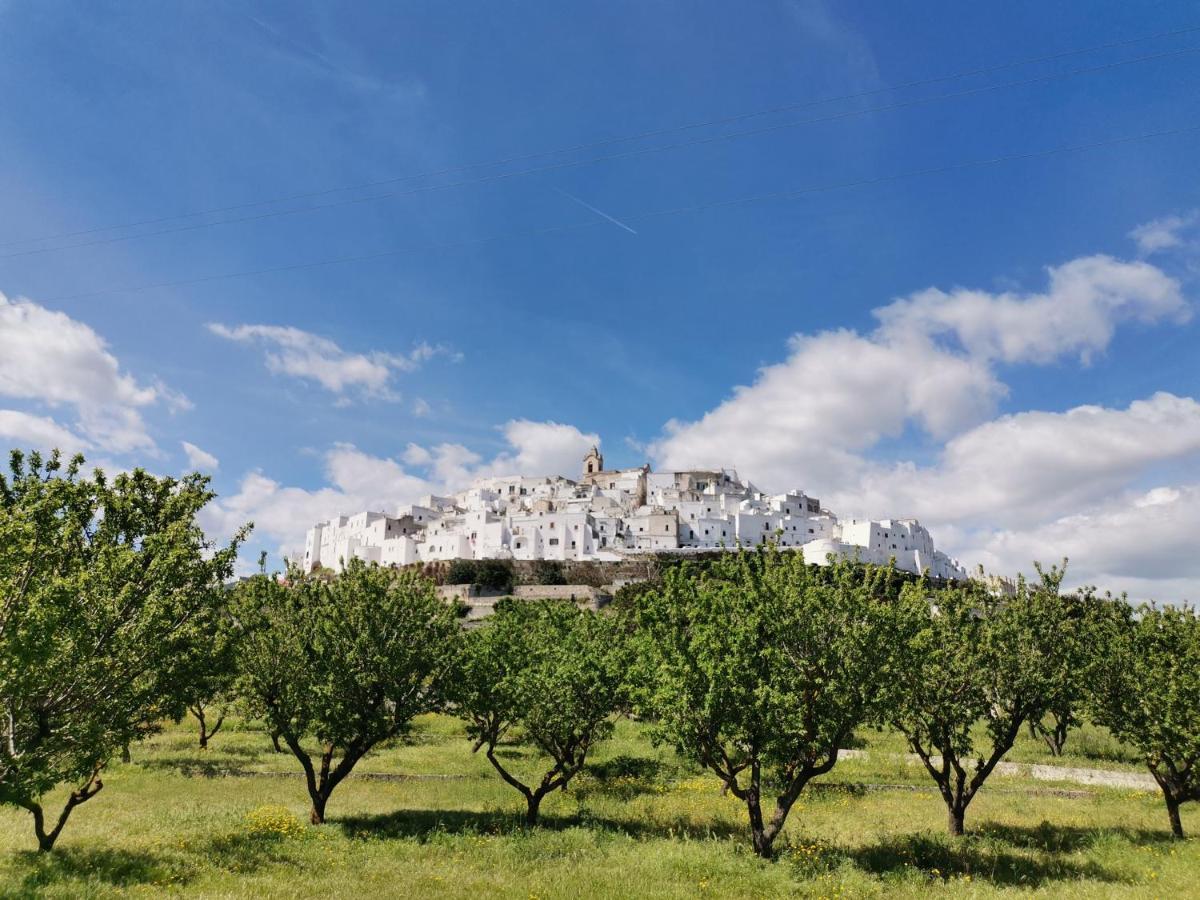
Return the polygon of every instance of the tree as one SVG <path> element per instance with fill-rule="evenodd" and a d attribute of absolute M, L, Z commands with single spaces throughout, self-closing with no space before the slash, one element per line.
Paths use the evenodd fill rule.
<path fill-rule="evenodd" d="M 1056 680 L 1052 695 L 1046 698 L 1044 715 L 1030 718 L 1028 725 L 1030 734 L 1044 742 L 1052 756 L 1061 756 L 1071 729 L 1077 727 L 1085 692 L 1088 666 L 1095 649 L 1094 623 L 1097 608 L 1101 602 L 1092 588 L 1083 588 L 1076 592 L 1061 596 L 1062 628 L 1058 637 L 1058 655 L 1063 664 L 1062 677 Z M 1045 571 L 1035 562 L 1035 567 L 1046 591 L 1058 594 L 1068 561 L 1064 559 L 1062 565 Z"/>
<path fill-rule="evenodd" d="M 514 572 L 511 564 L 505 560 L 493 559 L 482 559 L 476 561 L 474 584 L 481 588 L 506 592 L 511 591 L 514 580 Z"/>
<path fill-rule="evenodd" d="M 112 755 L 155 730 L 185 690 L 214 622 L 222 615 L 226 597 L 221 583 L 231 575 L 242 532 L 227 546 L 218 548 L 204 539 L 195 516 L 213 496 L 205 477 L 158 478 L 138 469 L 110 480 L 98 469 L 88 478 L 81 476 L 82 456 L 63 463 L 57 452 L 48 457 L 12 453 L 9 477 L 0 479 L 0 800 L 30 811 L 40 851 L 50 851 L 74 809 L 102 790 L 101 772 Z M 53 824 L 48 825 L 41 797 L 62 782 L 75 786 Z"/>
<path fill-rule="evenodd" d="M 548 793 L 564 788 L 581 769 L 591 748 L 611 732 L 612 716 L 622 702 L 629 653 L 610 619 L 563 601 L 505 601 L 481 627 L 469 633 L 448 694 L 453 709 L 466 721 L 468 733 L 506 783 L 518 790 L 527 802 L 526 823 L 536 825 L 541 801 Z M 549 759 L 549 765 L 534 784 L 526 784 L 497 755 L 498 744 L 511 733 L 529 741 Z"/>
<path fill-rule="evenodd" d="M 531 575 L 533 583 L 540 585 L 566 585 L 567 581 L 562 563 L 556 560 L 541 559 L 533 562 Z"/>
<path fill-rule="evenodd" d="M 1070 626 L 1065 601 L 1057 592 L 1061 574 L 1057 568 L 1043 574 L 1036 587 L 1020 580 L 1014 597 L 998 598 L 977 581 L 934 590 L 924 581 L 905 585 L 903 610 L 916 618 L 907 629 L 913 636 L 902 655 L 904 663 L 889 703 L 891 724 L 903 733 L 937 785 L 947 807 L 950 834 L 963 835 L 966 808 L 1014 742 L 1024 723 L 1041 718 L 1053 699 L 1066 696 L 1064 686 L 1072 680 L 1072 660 L 1058 654 L 1059 641 Z M 986 744 L 980 748 L 980 722 L 986 734 Z"/>
<path fill-rule="evenodd" d="M 340 575 L 288 573 L 284 579 L 262 573 L 239 584 L 235 609 L 244 634 L 240 637 L 239 689 L 273 734 L 278 734 L 302 766 L 312 804 L 311 822 L 323 824 L 330 794 L 373 747 L 402 733 L 416 715 L 435 708 L 441 683 L 452 660 L 459 632 L 454 609 L 439 598 L 432 581 L 412 571 L 398 571 L 352 558 Z M 314 755 L 303 744 L 310 736 L 320 745 Z"/>
<path fill-rule="evenodd" d="M 1099 650 L 1090 669 L 1088 705 L 1093 719 L 1139 750 L 1163 794 L 1173 835 L 1184 837 L 1179 811 L 1181 803 L 1200 800 L 1200 621 L 1194 608 L 1142 606 L 1136 613 L 1124 600 L 1111 601 L 1100 629 Z"/>
<path fill-rule="evenodd" d="M 470 584 L 480 588 L 510 592 L 514 579 L 513 568 L 508 561 L 496 559 L 471 560 L 467 559 L 454 559 L 447 570 L 445 584 Z"/>
<path fill-rule="evenodd" d="M 210 739 L 220 730 L 235 699 L 233 689 L 236 676 L 238 626 L 230 614 L 224 613 L 211 621 L 205 634 L 200 636 L 200 643 L 191 659 L 190 670 L 181 682 L 181 690 L 169 715 L 177 722 L 189 714 L 196 720 L 198 728 L 198 747 L 206 751 Z"/>
<path fill-rule="evenodd" d="M 831 770 L 856 728 L 880 716 L 884 685 L 894 679 L 893 649 L 904 642 L 895 626 L 906 619 L 895 614 L 901 576 L 894 570 L 835 560 L 826 568 L 805 565 L 802 554 L 779 551 L 774 545 L 755 550 L 725 553 L 699 571 L 687 564 L 666 570 L 661 587 L 642 594 L 636 611 L 641 632 L 637 706 L 657 720 L 656 735 L 714 772 L 747 809 L 754 851 L 766 859 L 794 804 L 810 780 Z M 778 791 L 771 809 L 764 813 L 764 790 L 773 785 Z"/>

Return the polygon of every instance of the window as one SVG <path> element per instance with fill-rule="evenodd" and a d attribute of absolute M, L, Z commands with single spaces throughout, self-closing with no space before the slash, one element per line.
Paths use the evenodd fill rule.
<path fill-rule="evenodd" d="M 548 543 L 552 546 L 557 546 L 559 542 L 558 538 L 550 538 Z"/>

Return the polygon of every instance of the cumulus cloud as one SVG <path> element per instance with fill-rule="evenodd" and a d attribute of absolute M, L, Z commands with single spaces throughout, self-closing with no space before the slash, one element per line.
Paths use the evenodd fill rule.
<path fill-rule="evenodd" d="M 1134 600 L 1200 601 L 1200 554 L 1196 553 L 1196 536 L 1200 531 L 1200 484 L 1192 483 L 1178 486 L 1161 486 L 1145 491 L 1124 491 L 1078 512 L 1027 529 L 985 529 L 964 538 L 965 549 L 991 571 L 1030 573 L 1032 559 L 1052 561 L 1068 557 L 1071 581 L 1098 585 L 1101 589 L 1129 593 Z"/>
<path fill-rule="evenodd" d="M 1159 269 L 1144 262 L 1124 262 L 1102 255 L 1077 259 L 1050 269 L 1048 290 L 1036 294 L 991 293 L 960 288 L 947 292 L 933 287 L 874 311 L 881 324 L 881 340 L 892 340 L 895 335 L 916 335 L 922 338 L 953 337 L 970 358 L 977 360 L 1044 364 L 1069 355 L 1078 355 L 1083 361 L 1109 345 L 1116 327 L 1127 319 L 1154 322 L 1169 318 L 1183 321 L 1191 314 L 1177 281 Z"/>
<path fill-rule="evenodd" d="M 583 433 L 573 426 L 552 422 L 513 420 L 501 427 L 508 447 L 490 459 L 460 444 L 447 443 L 426 447 L 410 443 L 399 459 L 371 455 L 348 443 L 335 444 L 322 458 L 326 485 L 312 490 L 284 485 L 261 472 L 250 472 L 242 480 L 236 493 L 219 499 L 205 510 L 204 527 L 215 535 L 229 535 L 247 521 L 254 521 L 256 538 L 278 542 L 281 554 L 292 553 L 303 546 L 305 531 L 315 523 L 339 515 L 349 515 L 365 510 L 390 512 L 430 494 L 445 494 L 463 489 L 477 478 L 516 473 L 536 474 L 575 473 L 586 451 L 600 440 L 597 435 Z"/>
<path fill-rule="evenodd" d="M 194 470 L 201 471 L 215 471 L 219 466 L 219 461 L 216 456 L 187 441 L 181 441 L 181 445 L 187 458 L 189 467 Z"/>
<path fill-rule="evenodd" d="M 1086 404 L 1060 413 L 1032 411 L 997 418 L 950 439 L 934 464 L 922 467 L 909 463 L 864 467 L 857 481 L 828 496 L 833 508 L 863 514 L 882 509 L 931 522 L 960 524 L 983 520 L 994 526 L 1030 526 L 1084 507 L 1124 489 L 1131 479 L 1153 466 L 1200 455 L 1200 403 L 1162 391 L 1119 410 Z"/>
<path fill-rule="evenodd" d="M 258 345 L 264 348 L 266 365 L 269 371 L 310 381 L 343 398 L 353 390 L 371 398 L 392 400 L 399 399 L 390 387 L 394 372 L 412 372 L 435 356 L 446 356 L 456 361 L 462 356 L 443 346 L 419 342 L 409 354 L 401 354 L 372 351 L 365 353 L 353 353 L 344 350 L 332 340 L 294 327 L 257 324 L 230 326 L 212 322 L 206 327 L 214 334 L 235 342 Z"/>
<path fill-rule="evenodd" d="M 792 336 L 785 361 L 761 369 L 754 380 L 694 422 L 669 422 L 648 449 L 657 468 L 736 466 L 742 475 L 771 490 L 806 487 L 843 515 L 915 516 L 931 527 L 940 545 L 969 563 L 990 562 L 1003 568 L 1078 553 L 1078 542 L 1058 541 L 1079 514 L 1098 529 L 1121 510 L 1108 511 L 1104 504 L 1135 491 L 1148 478 L 1200 458 L 1200 405 L 1194 399 L 1161 392 L 1119 408 L 1086 405 L 1060 412 L 1027 411 L 994 419 L 996 404 L 1007 394 L 999 366 L 1047 364 L 1072 357 L 1084 363 L 1107 348 L 1117 328 L 1128 322 L 1184 322 L 1192 312 L 1178 281 L 1156 266 L 1099 255 L 1076 259 L 1048 270 L 1046 289 L 1027 293 L 929 288 L 875 309 L 878 327 L 868 335 L 844 330 Z M 877 458 L 883 442 L 916 427 L 941 448 L 930 463 L 883 463 Z M 1125 570 L 1082 563 L 1072 574 L 1153 578 L 1152 569 L 1134 570 L 1144 555 L 1123 555 Z M 1135 544 L 1149 544 L 1150 530 L 1125 536 Z"/>
<path fill-rule="evenodd" d="M 792 336 L 786 361 L 761 369 L 753 385 L 737 387 L 732 396 L 695 422 L 670 422 L 649 449 L 658 466 L 668 468 L 738 464 L 747 475 L 775 489 L 793 486 L 798 478 L 821 484 L 857 483 L 867 469 L 860 453 L 916 424 L 934 438 L 944 439 L 986 420 L 1007 390 L 994 371 L 996 362 L 1047 363 L 1068 355 L 1087 356 L 1106 348 L 1118 323 L 1127 320 L 1183 319 L 1190 313 L 1177 281 L 1150 264 L 1092 256 L 1049 269 L 1047 290 L 1026 294 L 927 289 L 875 310 L 881 326 L 868 336 L 845 330 Z M 738 460 L 726 459 L 732 448 L 737 448 Z"/>
<path fill-rule="evenodd" d="M 12 446 L 43 450 L 59 449 L 64 453 L 70 454 L 88 449 L 89 445 L 85 440 L 51 418 L 38 416 L 15 410 L 0 410 L 0 439 Z"/>
<path fill-rule="evenodd" d="M 1185 233 L 1200 221 L 1200 213 L 1193 211 L 1184 215 L 1170 215 L 1156 219 L 1138 226 L 1131 231 L 1129 236 L 1137 243 L 1140 252 L 1144 255 L 1148 255 L 1180 247 L 1185 243 Z"/>
<path fill-rule="evenodd" d="M 147 432 L 140 410 L 160 402 L 172 411 L 188 407 L 188 400 L 160 383 L 143 384 L 123 370 L 105 342 L 90 326 L 24 298 L 10 300 L 0 293 L 0 395 L 41 403 L 51 408 L 72 407 L 78 417 L 76 446 L 92 445 L 110 451 L 154 450 L 155 444 Z"/>

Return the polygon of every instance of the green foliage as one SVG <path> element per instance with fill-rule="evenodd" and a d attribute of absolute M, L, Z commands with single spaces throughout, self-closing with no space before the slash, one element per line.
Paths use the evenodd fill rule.
<path fill-rule="evenodd" d="M 476 572 L 474 560 L 456 559 L 450 562 L 444 580 L 447 585 L 475 584 Z"/>
<path fill-rule="evenodd" d="M 1058 594 L 1062 571 L 1053 567 L 1034 587 L 1020 580 L 1015 597 L 996 597 L 977 581 L 934 590 L 923 581 L 905 585 L 900 608 L 913 619 L 907 630 L 912 636 L 902 650 L 903 672 L 894 684 L 889 721 L 902 732 L 937 784 L 948 809 L 950 833 L 961 835 L 966 808 L 1029 720 L 1040 720 L 1051 703 L 1071 701 L 1078 683 L 1077 658 L 1059 651 L 1084 620 L 1073 615 L 1074 602 Z M 986 727 L 987 746 L 978 748 L 972 727 L 981 720 Z"/>
<path fill-rule="evenodd" d="M 1184 836 L 1178 808 L 1183 802 L 1200 800 L 1200 619 L 1193 608 L 1143 606 L 1136 614 L 1121 600 L 1107 605 L 1107 614 L 1098 630 L 1101 649 L 1089 670 L 1089 703 L 1094 720 L 1140 752 L 1163 793 L 1174 835 Z"/>
<path fill-rule="evenodd" d="M 611 620 L 563 601 L 502 602 L 492 617 L 468 636 L 448 692 L 455 711 L 466 721 L 468 733 L 506 783 L 517 789 L 527 799 L 527 823 L 536 823 L 542 797 L 567 785 L 584 765 L 589 750 L 612 731 L 612 715 L 623 702 L 629 650 Z M 496 752 L 501 741 L 511 733 L 531 743 L 549 759 L 549 767 L 537 784 L 527 786 L 502 763 Z"/>
<path fill-rule="evenodd" d="M 253 709 L 287 745 L 303 767 L 312 804 L 311 821 L 322 823 L 330 794 L 367 752 L 380 743 L 401 734 L 414 716 L 437 706 L 441 683 L 451 663 L 460 636 L 454 609 L 441 601 L 432 582 L 413 571 L 395 571 L 355 559 L 338 576 L 304 575 L 291 570 L 285 580 L 263 573 L 238 585 L 236 609 L 242 628 L 239 687 Z M 314 757 L 301 744 L 311 736 L 320 746 Z"/>
<path fill-rule="evenodd" d="M 900 583 L 895 570 L 837 562 L 825 569 L 806 566 L 800 554 L 781 552 L 773 546 L 753 552 L 727 553 L 707 563 L 699 576 L 687 565 L 666 570 L 661 588 L 642 594 L 637 615 L 642 631 L 638 706 L 658 721 L 658 736 L 716 773 L 747 808 L 755 852 L 768 856 L 794 802 L 811 778 L 829 771 L 858 726 L 881 715 L 882 686 L 894 679 L 893 649 L 903 643 L 895 607 Z M 771 817 L 764 822 L 761 793 L 767 783 L 779 788 Z"/>
<path fill-rule="evenodd" d="M 456 559 L 451 562 L 445 578 L 445 584 L 470 584 L 480 588 L 507 592 L 511 590 L 514 580 L 512 565 L 504 560 L 490 559 L 476 560 Z"/>
<path fill-rule="evenodd" d="M 0 799 L 30 810 L 41 850 L 50 850 L 73 808 L 101 790 L 100 771 L 118 749 L 154 731 L 194 687 L 196 673 L 225 609 L 226 594 L 221 585 L 231 574 L 241 533 L 227 548 L 209 544 L 196 524 L 196 515 L 213 496 L 204 477 L 158 478 L 138 469 L 110 480 L 100 471 L 81 477 L 81 456 L 64 465 L 57 453 L 47 458 L 13 452 L 10 478 L 0 477 Z M 47 831 L 40 797 L 62 782 L 76 785 L 54 827 Z"/>
<path fill-rule="evenodd" d="M 1041 716 L 1033 716 L 1029 721 L 1030 733 L 1044 741 L 1052 756 L 1062 756 L 1069 732 L 1081 724 L 1079 717 L 1084 701 L 1089 665 L 1096 652 L 1097 640 L 1096 628 L 1101 609 L 1107 601 L 1098 597 L 1093 588 L 1084 588 L 1074 593 L 1061 596 L 1062 629 L 1059 634 L 1057 653 L 1061 666 L 1060 675 L 1050 687 L 1050 693 L 1045 699 L 1045 713 Z M 1057 592 L 1065 573 L 1066 559 L 1062 565 L 1045 572 L 1035 563 L 1045 589 Z"/>
<path fill-rule="evenodd" d="M 560 561 L 543 559 L 534 561 L 532 568 L 532 580 L 534 584 L 543 585 L 564 585 L 568 583 L 564 573 L 563 566 Z"/>

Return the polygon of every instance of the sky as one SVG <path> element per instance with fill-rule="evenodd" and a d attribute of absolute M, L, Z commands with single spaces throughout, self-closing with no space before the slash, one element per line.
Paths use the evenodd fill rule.
<path fill-rule="evenodd" d="M 218 495 L 202 522 L 217 540 L 254 521 L 242 562 L 295 549 L 313 522 L 367 508 L 386 510 L 491 473 L 576 474 L 585 449 L 599 443 L 609 466 L 730 467 L 765 490 L 803 489 L 840 515 L 919 518 L 962 563 L 1009 575 L 1068 556 L 1070 581 L 1166 602 L 1200 598 L 1200 166 L 1200 10 L 1187 2 L 787 2 L 399 3 L 0 0 L 0 447 L 78 450 L 107 471 L 142 466 L 160 474 L 209 473 Z"/>

